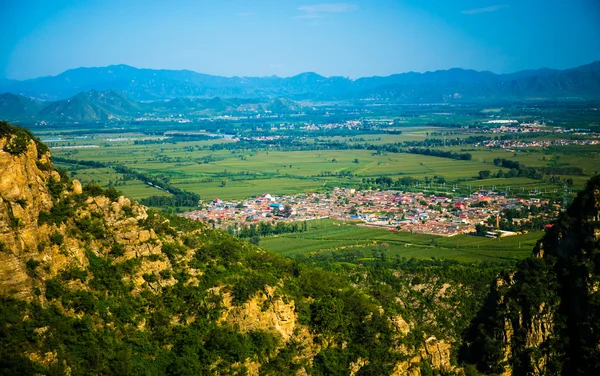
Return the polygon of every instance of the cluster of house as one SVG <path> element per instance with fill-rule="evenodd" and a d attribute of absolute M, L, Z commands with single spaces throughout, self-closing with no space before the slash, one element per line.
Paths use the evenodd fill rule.
<path fill-rule="evenodd" d="M 570 145 L 596 145 L 600 144 L 600 141 L 596 139 L 584 139 L 580 140 L 574 139 L 555 139 L 551 140 L 546 139 L 542 140 L 492 140 L 483 142 L 483 146 L 488 147 L 498 147 L 506 149 L 511 149 L 533 147 L 565 146 Z"/>
<path fill-rule="evenodd" d="M 338 128 L 340 129 L 344 128 L 351 129 L 355 129 L 361 127 L 363 123 L 360 121 L 352 120 L 354 121 L 346 121 L 343 123 L 338 123 L 316 124 L 309 124 L 301 126 L 300 125 L 300 129 L 311 131 L 326 129 L 334 129 Z"/>
<path fill-rule="evenodd" d="M 486 129 L 482 132 L 487 133 L 502 133 L 500 134 L 509 133 L 551 133 L 554 131 L 546 127 L 545 124 L 531 123 L 522 123 L 520 124 L 517 122 L 514 123 L 511 122 L 507 123 L 495 123 L 498 124 L 504 124 L 499 126 Z"/>
<path fill-rule="evenodd" d="M 202 209 L 182 214 L 183 216 L 208 223 L 219 228 L 244 225 L 255 222 L 302 221 L 327 218 L 358 222 L 364 226 L 380 227 L 395 231 L 404 231 L 446 236 L 475 232 L 475 225 L 488 223 L 489 218 L 493 217 L 496 223 L 502 210 L 522 206 L 542 205 L 546 203 L 538 199 L 507 198 L 505 194 L 481 190 L 467 197 L 457 197 L 453 198 L 416 193 L 393 191 L 359 191 L 347 188 L 336 188 L 328 193 L 311 193 L 295 195 L 275 196 L 268 194 L 240 201 L 225 201 L 217 199 L 203 205 Z M 502 235 L 511 235 L 505 231 Z"/>

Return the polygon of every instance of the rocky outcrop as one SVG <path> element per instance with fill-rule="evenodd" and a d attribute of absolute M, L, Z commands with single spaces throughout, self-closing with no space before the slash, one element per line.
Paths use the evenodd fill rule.
<path fill-rule="evenodd" d="M 428 360 L 434 370 L 438 370 L 447 372 L 454 368 L 450 362 L 450 355 L 451 345 L 439 340 L 435 336 L 431 336 L 425 340 L 424 346 L 423 350 L 421 354 L 422 358 Z"/>
<path fill-rule="evenodd" d="M 258 294 L 240 306 L 236 306 L 232 305 L 232 299 L 230 293 L 223 293 L 223 304 L 226 308 L 220 320 L 234 325 L 238 325 L 243 332 L 259 330 L 275 331 L 280 335 L 284 343 L 289 341 L 294 334 L 297 324 L 297 316 L 294 305 L 294 301 L 284 302 L 281 297 L 276 295 L 276 287 L 265 286 L 265 291 Z"/>
<path fill-rule="evenodd" d="M 131 280 L 139 288 L 146 283 L 144 275 L 159 275 L 160 271 L 171 268 L 170 262 L 161 252 L 162 244 L 152 229 L 140 228 L 139 223 L 147 218 L 147 209 L 121 196 L 115 202 L 104 196 L 89 197 L 82 204 L 74 204 L 84 192 L 81 183 L 76 180 L 69 182 L 53 170 L 49 154 L 39 155 L 35 142 L 31 139 L 22 153 L 12 154 L 3 150 L 8 138 L 0 138 L 0 295 L 8 295 L 29 300 L 33 298 L 34 289 L 43 287 L 44 280 L 72 267 L 85 268 L 88 262 L 85 249 L 89 249 L 99 255 L 108 256 L 114 244 L 121 249 L 122 255 L 114 255 L 116 263 L 135 258 L 141 259 L 140 266 Z M 73 234 L 78 231 L 76 221 L 83 221 L 95 217 L 105 233 L 100 238 L 83 240 Z M 54 206 L 68 199 L 68 206 L 74 210 L 73 214 L 60 223 L 39 223 L 40 213 L 50 213 Z M 176 279 L 172 277 L 166 279 L 160 278 L 152 285 L 155 290 L 174 284 Z"/>
<path fill-rule="evenodd" d="M 28 275 L 26 263 L 37 252 L 41 234 L 46 230 L 38 225 L 38 218 L 40 211 L 49 211 L 53 204 L 46 182 L 52 177 L 51 172 L 38 168 L 51 165 L 48 154 L 38 156 L 38 150 L 33 140 L 28 141 L 25 152 L 15 155 L 3 150 L 9 139 L 0 137 L 0 294 L 4 295 L 12 292 L 16 297 L 25 298 L 30 297 L 32 285 Z"/>
<path fill-rule="evenodd" d="M 600 374 L 600 324 L 597 319 L 600 309 L 597 286 L 600 280 L 600 175 L 589 180 L 585 190 L 579 193 L 569 208 L 559 216 L 536 246 L 531 257 L 521 262 L 515 271 L 501 275 L 492 287 L 487 303 L 473 323 L 466 347 L 466 360 L 475 363 L 481 371 L 499 373 L 504 375 L 591 374 Z"/>

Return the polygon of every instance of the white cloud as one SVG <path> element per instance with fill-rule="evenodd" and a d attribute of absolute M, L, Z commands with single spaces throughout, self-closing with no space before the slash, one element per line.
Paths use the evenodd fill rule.
<path fill-rule="evenodd" d="M 322 4 L 307 5 L 301 6 L 297 9 L 304 13 L 295 18 L 321 18 L 325 17 L 330 14 L 341 13 L 346 13 L 356 11 L 359 9 L 358 6 L 346 3 L 320 3 Z"/>
<path fill-rule="evenodd" d="M 503 5 L 494 5 L 486 7 L 470 9 L 461 11 L 462 14 L 471 15 L 479 14 L 484 13 L 494 12 L 508 7 L 509 6 L 505 4 Z"/>

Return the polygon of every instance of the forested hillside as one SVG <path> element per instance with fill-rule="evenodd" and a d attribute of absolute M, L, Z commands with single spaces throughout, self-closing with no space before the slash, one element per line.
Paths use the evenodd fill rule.
<path fill-rule="evenodd" d="M 502 273 L 494 284 L 485 306 L 478 315 L 467 334 L 464 350 L 465 360 L 478 364 L 479 370 L 490 373 L 553 375 L 592 375 L 600 373 L 600 242 L 600 176 L 595 176 L 588 183 L 584 191 L 580 192 L 566 212 L 562 213 L 535 248 L 532 256 L 521 262 L 514 271 Z"/>

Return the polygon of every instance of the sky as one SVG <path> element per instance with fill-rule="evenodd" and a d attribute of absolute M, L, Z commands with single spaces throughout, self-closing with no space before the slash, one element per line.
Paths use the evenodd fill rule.
<path fill-rule="evenodd" d="M 0 0 L 0 78 L 25 79 L 58 74 L 70 68 L 125 64 L 141 68 L 170 69 L 187 69 L 203 73 L 226 76 L 290 76 L 305 72 L 315 72 L 325 76 L 342 76 L 354 78 L 377 75 L 381 76 L 411 71 L 422 72 L 456 67 L 504 73 L 545 67 L 564 69 L 600 60 L 600 0 L 363 0 L 337 2 L 333 0 L 324 2 L 305 0 L 63 0 Z"/>

